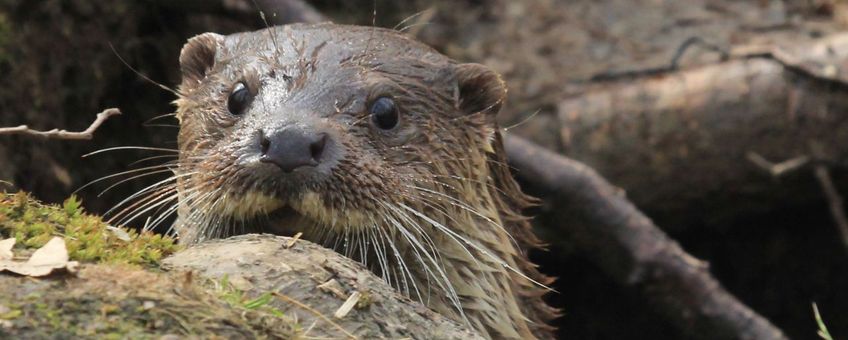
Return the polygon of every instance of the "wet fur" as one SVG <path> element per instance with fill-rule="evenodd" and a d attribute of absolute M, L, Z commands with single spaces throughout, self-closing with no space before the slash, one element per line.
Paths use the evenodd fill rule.
<path fill-rule="evenodd" d="M 137 201 L 123 209 L 124 218 L 155 211 L 154 227 L 169 214 L 177 212 L 176 230 L 185 244 L 253 231 L 284 233 L 303 232 L 306 239 L 321 243 L 363 263 L 403 293 L 460 322 L 465 322 L 489 338 L 551 338 L 553 328 L 546 323 L 558 314 L 541 299 L 552 280 L 540 273 L 525 252 L 540 245 L 522 211 L 535 201 L 522 193 L 509 172 L 496 119 L 507 89 L 498 75 L 481 65 L 457 63 L 393 30 L 325 24 L 288 26 L 224 37 L 208 33 L 194 38 L 185 47 L 180 58 L 183 74 L 177 113 L 180 122 L 179 159 L 155 170 L 174 169 L 175 175 L 134 195 Z M 271 169 L 252 163 L 251 131 L 287 118 L 300 110 L 307 123 L 330 132 L 335 144 L 333 162 L 311 174 L 284 180 Z M 370 127 L 366 111 L 367 97 L 375 93 L 390 93 L 403 109 L 404 125 L 393 132 L 379 132 Z M 236 80 L 245 81 L 258 97 L 251 117 L 238 119 L 226 112 L 226 97 Z M 294 209 L 299 215 L 296 220 L 278 220 L 280 208 Z"/>

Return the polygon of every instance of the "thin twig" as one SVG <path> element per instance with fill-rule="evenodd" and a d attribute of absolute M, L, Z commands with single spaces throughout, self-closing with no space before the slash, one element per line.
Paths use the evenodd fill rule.
<path fill-rule="evenodd" d="M 693 46 L 700 46 L 710 51 L 718 53 L 721 61 L 727 61 L 730 57 L 729 52 L 717 45 L 709 42 L 697 36 L 693 36 L 688 38 L 680 44 L 668 64 L 662 66 L 639 69 L 619 71 L 604 72 L 590 77 L 589 81 L 599 82 L 619 80 L 623 78 L 633 78 L 637 77 L 658 75 L 672 72 L 678 70 L 680 65 L 680 61 L 687 51 Z"/>
<path fill-rule="evenodd" d="M 773 178 L 779 178 L 786 174 L 801 168 L 810 162 L 810 157 L 803 155 L 778 163 L 774 163 L 769 161 L 757 153 L 753 152 L 748 152 L 746 155 L 747 159 L 755 165 L 769 173 Z"/>
<path fill-rule="evenodd" d="M 23 134 L 35 136 L 47 139 L 80 140 L 89 140 L 93 138 L 93 134 L 100 126 L 104 122 L 111 116 L 122 114 L 119 109 L 111 108 L 98 113 L 93 123 L 86 129 L 80 132 L 72 132 L 62 129 L 54 129 L 47 131 L 42 131 L 30 129 L 27 125 L 22 125 L 15 127 L 0 128 L 0 135 L 7 134 Z"/>
<path fill-rule="evenodd" d="M 828 168 L 824 165 L 817 165 L 814 170 L 816 178 L 817 178 L 828 201 L 829 208 L 833 218 L 843 239 L 845 246 L 848 247 L 848 218 L 846 215 L 842 197 L 836 189 Z"/>
<path fill-rule="evenodd" d="M 343 332 L 346 336 L 352 339 L 357 339 L 357 337 L 352 334 L 326 316 L 320 312 L 311 307 L 291 298 L 286 295 L 276 292 L 272 292 L 272 296 L 273 295 L 280 299 L 293 304 L 303 309 L 308 311 L 314 315 L 322 319 Z"/>

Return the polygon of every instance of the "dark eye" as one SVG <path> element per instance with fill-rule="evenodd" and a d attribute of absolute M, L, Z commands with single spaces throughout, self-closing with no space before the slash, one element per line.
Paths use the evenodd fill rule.
<path fill-rule="evenodd" d="M 252 99 L 252 95 L 246 86 L 243 82 L 240 82 L 235 85 L 228 99 L 227 105 L 230 113 L 234 115 L 241 115 L 247 107 Z"/>
<path fill-rule="evenodd" d="M 370 111 L 372 120 L 377 127 L 384 130 L 389 130 L 393 128 L 398 124 L 399 116 L 398 110 L 393 100 L 388 97 L 380 97 L 371 104 Z"/>

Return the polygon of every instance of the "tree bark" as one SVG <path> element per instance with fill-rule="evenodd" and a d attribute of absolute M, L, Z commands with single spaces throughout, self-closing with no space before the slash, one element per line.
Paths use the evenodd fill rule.
<path fill-rule="evenodd" d="M 848 89 L 844 79 L 848 73 L 848 35 L 838 35 L 795 50 L 772 50 L 739 56 L 726 62 L 690 70 L 595 85 L 581 95 L 562 101 L 558 107 L 564 151 L 570 157 L 584 162 L 624 189 L 637 205 L 650 211 L 690 218 L 679 224 L 691 222 L 736 215 L 742 208 L 747 214 L 767 211 L 782 203 L 818 199 L 820 195 L 810 175 L 799 180 L 787 179 L 780 184 L 750 158 L 757 157 L 776 163 L 810 154 L 809 144 L 816 143 L 824 146 L 827 159 L 813 159 L 813 163 L 822 161 L 839 167 L 848 164 L 848 134 Z M 691 206 L 702 206 L 698 213 L 692 215 Z"/>

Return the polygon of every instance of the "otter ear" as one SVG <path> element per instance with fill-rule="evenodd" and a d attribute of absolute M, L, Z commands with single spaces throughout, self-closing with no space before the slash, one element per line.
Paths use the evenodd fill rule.
<path fill-rule="evenodd" d="M 458 86 L 458 98 L 457 105 L 460 110 L 467 114 L 475 114 L 481 112 L 493 119 L 499 111 L 506 97 L 507 89 L 504 82 L 499 74 L 484 65 L 473 63 L 459 64 L 456 69 L 456 74 Z"/>
<path fill-rule="evenodd" d="M 223 42 L 224 36 L 214 33 L 205 33 L 191 38 L 182 48 L 179 60 L 184 84 L 189 84 L 198 82 L 203 79 L 214 64 L 216 52 L 219 46 Z"/>

